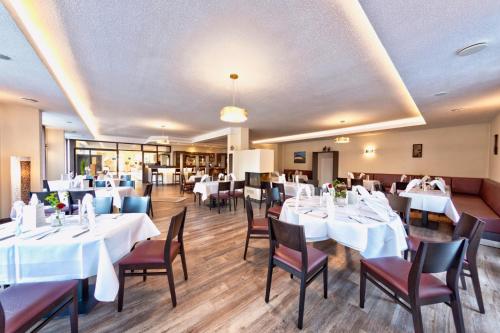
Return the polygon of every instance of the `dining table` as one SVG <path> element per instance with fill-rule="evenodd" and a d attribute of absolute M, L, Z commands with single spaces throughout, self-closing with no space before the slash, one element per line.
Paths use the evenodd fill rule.
<path fill-rule="evenodd" d="M 399 215 L 395 213 L 391 214 L 389 219 L 385 221 L 366 216 L 361 209 L 361 200 L 354 204 L 336 205 L 329 208 L 326 202 L 327 198 L 319 196 L 299 198 L 289 198 L 284 202 L 279 219 L 285 222 L 303 225 L 307 242 L 316 242 L 331 239 L 349 248 L 359 251 L 362 257 L 369 258 L 392 256 L 401 256 L 403 251 L 407 249 L 406 234 L 403 224 Z"/>
<path fill-rule="evenodd" d="M 218 190 L 218 185 L 220 181 L 206 181 L 202 182 L 198 182 L 194 184 L 193 193 L 197 193 L 201 195 L 201 199 L 204 201 L 208 199 L 211 194 L 216 194 Z M 234 188 L 234 181 L 231 181 L 231 192 Z"/>
<path fill-rule="evenodd" d="M 431 224 L 428 219 L 428 212 L 444 214 L 455 223 L 459 220 L 460 217 L 452 201 L 449 187 L 447 187 L 445 191 L 430 189 L 423 189 L 419 187 L 415 187 L 407 191 L 400 191 L 399 196 L 411 198 L 411 209 L 420 210 L 422 213 L 421 226 L 433 228 L 437 228 L 437 223 Z"/>
<path fill-rule="evenodd" d="M 79 311 L 86 314 L 97 301 L 108 302 L 113 302 L 119 290 L 119 283 L 113 264 L 129 253 L 135 243 L 160 235 L 160 232 L 148 215 L 141 213 L 129 213 L 127 214 L 105 214 L 97 215 L 95 225 L 91 230 L 88 224 L 82 223 L 78 216 L 66 216 L 64 223 L 61 227 L 44 226 L 15 235 L 16 225 L 14 221 L 0 225 L 0 285 L 8 285 L 22 283 L 57 281 L 76 279 L 80 280 L 80 288 Z M 95 285 L 89 285 L 89 278 L 95 276 Z"/>
<path fill-rule="evenodd" d="M 136 193 L 133 187 L 127 186 L 115 186 L 113 187 L 96 187 L 82 188 L 78 187 L 76 188 L 72 188 L 68 187 L 57 190 L 60 200 L 67 205 L 69 205 L 67 192 L 71 191 L 95 191 L 95 197 L 113 197 L 113 205 L 117 210 L 121 209 L 122 202 L 124 197 L 129 196 L 135 196 Z M 46 208 L 49 209 L 48 205 Z"/>

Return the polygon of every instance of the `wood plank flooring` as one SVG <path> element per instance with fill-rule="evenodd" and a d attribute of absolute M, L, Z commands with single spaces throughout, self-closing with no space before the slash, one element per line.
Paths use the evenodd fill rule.
<path fill-rule="evenodd" d="M 267 305 L 264 301 L 268 251 L 268 240 L 251 240 L 246 262 L 242 259 L 246 232 L 246 217 L 241 200 L 236 212 L 222 211 L 220 215 L 215 210 L 209 211 L 208 207 L 194 204 L 192 195 L 186 194 L 187 200 L 179 203 L 166 202 L 161 199 L 179 196 L 177 187 L 167 186 L 155 186 L 153 191 L 154 221 L 163 234 L 159 238 L 164 238 L 171 216 L 186 205 L 188 209 L 185 231 L 185 239 L 189 280 L 184 281 L 179 257 L 174 263 L 174 275 L 176 283 L 177 307 L 173 309 L 166 277 L 148 277 L 147 282 L 142 282 L 142 278 L 127 278 L 123 313 L 116 312 L 116 303 L 99 303 L 90 314 L 79 316 L 79 332 L 296 332 L 299 284 L 297 279 L 293 280 L 284 272 L 275 268 L 270 301 Z M 329 253 L 328 299 L 322 298 L 322 282 L 319 278 L 307 288 L 303 332 L 413 332 L 412 316 L 368 282 L 365 309 L 359 308 L 359 254 L 333 241 L 326 241 L 313 245 Z M 479 252 L 480 275 L 486 314 L 482 315 L 478 312 L 471 281 L 467 279 L 468 289 L 461 291 L 466 330 L 470 332 L 497 332 L 500 319 L 500 249 L 481 246 Z M 443 304 L 423 307 L 424 328 L 426 332 L 455 332 L 450 308 Z M 451 232 L 449 226 L 443 225 L 441 230 L 433 231 L 414 227 L 411 232 L 436 239 L 448 239 Z M 43 332 L 69 332 L 69 319 L 61 318 L 50 323 Z M 262 211 L 254 204 L 254 211 L 257 216 L 264 215 Z"/>

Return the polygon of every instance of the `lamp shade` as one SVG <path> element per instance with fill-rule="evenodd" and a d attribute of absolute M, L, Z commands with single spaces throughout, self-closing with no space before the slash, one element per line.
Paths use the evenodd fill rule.
<path fill-rule="evenodd" d="M 246 110 L 235 106 L 225 106 L 220 112 L 220 118 L 222 121 L 234 123 L 238 123 L 245 122 L 248 118 L 248 114 Z"/>

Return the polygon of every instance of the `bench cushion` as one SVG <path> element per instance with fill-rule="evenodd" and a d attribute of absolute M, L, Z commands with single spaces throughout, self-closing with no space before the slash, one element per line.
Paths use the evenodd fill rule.
<path fill-rule="evenodd" d="M 469 213 L 469 214 L 482 220 L 486 222 L 485 228 L 485 232 L 489 232 L 500 233 L 500 218 L 486 203 L 481 197 L 472 195 L 458 194 L 453 194 L 452 199 L 453 203 L 459 214 L 463 212 Z"/>
<path fill-rule="evenodd" d="M 451 189 L 452 193 L 462 194 L 475 195 L 479 195 L 480 193 L 482 183 L 483 179 L 479 178 L 471 178 L 457 177 L 453 177 L 451 183 Z"/>

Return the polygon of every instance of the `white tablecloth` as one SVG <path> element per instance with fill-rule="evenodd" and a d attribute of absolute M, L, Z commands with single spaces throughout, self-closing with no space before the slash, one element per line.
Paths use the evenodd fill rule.
<path fill-rule="evenodd" d="M 52 229 L 50 226 L 36 229 L 20 236 L 0 241 L 0 284 L 6 284 L 82 279 L 96 275 L 95 299 L 102 301 L 114 301 L 117 294 L 119 285 L 113 264 L 127 254 L 135 243 L 160 234 L 158 229 L 146 214 L 125 214 L 115 219 L 111 218 L 118 215 L 102 215 L 97 217 L 95 230 L 72 239 L 72 236 L 82 231 L 82 226 L 78 225 L 78 216 L 66 217 L 66 223 L 58 233 L 48 236 L 40 240 L 27 237 Z M 5 225 L 0 231 L 0 238 L 13 233 L 15 226 L 12 222 Z"/>
<path fill-rule="evenodd" d="M 296 182 L 285 182 L 284 186 L 285 194 L 285 195 L 290 196 L 296 196 L 297 194 L 298 186 Z M 298 183 L 302 188 L 309 187 L 312 194 L 314 194 L 314 186 L 311 184 Z M 303 195 L 306 193 L 302 193 Z"/>
<path fill-rule="evenodd" d="M 209 195 L 215 193 L 217 193 L 218 187 L 218 181 L 213 181 L 209 182 L 201 182 L 195 183 L 193 190 L 194 193 L 200 193 L 203 201 L 207 199 L 208 199 Z M 231 181 L 231 190 L 235 189 L 234 188 L 234 183 L 235 182 Z"/>
<path fill-rule="evenodd" d="M 117 186 L 113 188 L 112 187 L 104 188 L 94 188 L 96 197 L 106 197 L 113 196 L 113 206 L 119 209 L 121 208 L 123 198 L 126 196 L 136 196 L 135 192 L 133 188 L 128 186 Z"/>
<path fill-rule="evenodd" d="M 69 180 L 49 180 L 48 183 L 49 187 L 51 191 L 64 191 L 68 190 L 71 186 L 71 181 Z"/>
<path fill-rule="evenodd" d="M 413 209 L 437 213 L 444 213 L 448 217 L 454 222 L 457 222 L 459 219 L 459 215 L 457 211 L 452 202 L 449 191 L 445 193 L 439 190 L 429 190 L 425 191 L 421 189 L 414 188 L 408 192 L 402 190 L 399 194 L 400 196 L 409 197 L 411 198 L 411 208 Z"/>
<path fill-rule="evenodd" d="M 284 204 L 280 217 L 280 220 L 290 223 L 304 225 L 305 234 L 308 241 L 318 241 L 330 238 L 346 246 L 354 249 L 360 252 L 363 257 L 368 258 L 391 256 L 401 256 L 402 251 L 407 250 L 406 235 L 400 216 L 395 215 L 390 222 L 380 222 L 373 220 L 363 219 L 363 224 L 350 219 L 348 216 L 359 216 L 359 210 L 357 205 L 350 205 L 343 207 L 335 207 L 335 212 L 334 216 L 328 215 L 325 206 L 320 204 L 320 197 L 316 197 L 300 199 L 298 208 L 296 205 L 295 198 L 288 199 Z M 325 218 L 320 217 L 321 214 L 327 215 Z M 313 211 L 306 214 L 311 208 Z"/>

